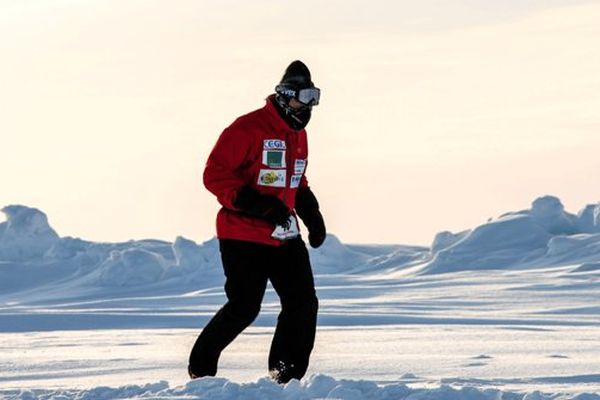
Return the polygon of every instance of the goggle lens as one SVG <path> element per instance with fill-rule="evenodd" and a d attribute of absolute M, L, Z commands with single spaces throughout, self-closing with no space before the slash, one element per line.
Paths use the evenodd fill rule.
<path fill-rule="evenodd" d="M 320 98 L 320 88 L 305 88 L 298 91 L 297 100 L 302 103 L 309 106 L 318 105 Z"/>

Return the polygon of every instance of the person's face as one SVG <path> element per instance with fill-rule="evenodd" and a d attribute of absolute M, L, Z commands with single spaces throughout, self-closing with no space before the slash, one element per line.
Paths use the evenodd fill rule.
<path fill-rule="evenodd" d="M 289 106 L 295 109 L 299 109 L 305 107 L 307 107 L 302 103 L 297 100 L 298 99 L 292 98 L 291 98 L 289 102 Z"/>

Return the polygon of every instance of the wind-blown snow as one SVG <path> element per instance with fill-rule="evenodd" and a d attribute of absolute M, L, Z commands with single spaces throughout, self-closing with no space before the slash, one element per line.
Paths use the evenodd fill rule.
<path fill-rule="evenodd" d="M 550 196 L 535 199 L 530 209 L 505 214 L 470 230 L 457 233 L 444 231 L 435 236 L 430 249 L 403 247 L 376 257 L 363 247 L 343 245 L 333 234 L 329 236 L 324 246 L 311 252 L 311 258 L 322 274 L 348 273 L 374 269 L 385 265 L 397 268 L 420 264 L 420 273 L 440 273 L 467 270 L 498 269 L 528 266 L 554 265 L 567 259 L 571 262 L 584 262 L 597 260 L 600 243 L 600 205 L 588 205 L 577 215 L 567 213 L 558 198 Z M 84 268 L 97 275 L 96 284 L 115 286 L 139 286 L 159 282 L 168 277 L 212 285 L 219 283 L 219 277 L 212 277 L 218 281 L 204 279 L 209 271 L 220 271 L 214 266 L 219 263 L 218 244 L 213 240 L 200 245 L 180 236 L 172 243 L 157 241 L 133 241 L 121 243 L 94 243 L 69 237 L 60 238 L 50 226 L 45 214 L 36 209 L 23 206 L 8 206 L 3 209 L 8 221 L 0 224 L 0 260 L 32 264 L 71 264 L 75 270 Z"/>
<path fill-rule="evenodd" d="M 156 282 L 164 275 L 167 267 L 167 261 L 160 255 L 144 249 L 135 249 L 113 250 L 108 257 L 99 267 L 101 272 L 100 279 L 103 284 L 122 286 L 130 286 L 141 285 Z"/>
<path fill-rule="evenodd" d="M 559 398 L 600 399 L 591 393 L 600 392 L 600 306 L 600 204 L 588 205 L 575 215 L 566 211 L 558 198 L 546 196 L 536 199 L 528 209 L 507 213 L 461 233 L 442 231 L 435 236 L 430 247 L 398 245 L 348 245 L 330 234 L 321 249 L 309 249 L 320 300 L 319 331 L 310 372 L 314 377 L 282 387 L 262 379 L 265 355 L 280 306 L 273 289 L 268 289 L 259 319 L 223 355 L 222 373 L 246 384 L 218 378 L 184 384 L 187 352 L 199 330 L 225 300 L 222 287 L 224 281 L 218 243 L 214 238 L 200 244 L 180 236 L 173 241 L 139 240 L 117 243 L 98 243 L 72 237 L 59 237 L 41 210 L 15 205 L 2 208 L 7 220 L 0 224 L 0 397 L 21 398 L 196 398 L 233 399 L 237 398 L 448 399 L 532 399 Z M 104 357 L 103 348 L 112 349 Z"/>
<path fill-rule="evenodd" d="M 502 399 L 523 400 L 600 400 L 600 395 L 592 394 L 568 395 L 545 395 L 539 392 L 532 392 L 525 394 L 505 392 L 495 389 L 482 390 L 469 387 L 458 389 L 445 385 L 435 389 L 412 389 L 402 383 L 379 385 L 371 381 L 337 380 L 327 375 L 315 375 L 302 382 L 295 380 L 286 385 L 278 385 L 267 378 L 263 378 L 254 383 L 237 384 L 223 378 L 205 378 L 192 381 L 183 386 L 171 388 L 166 381 L 143 385 L 130 385 L 117 388 L 99 387 L 87 390 L 59 390 L 55 391 L 39 390 L 27 390 L 14 393 L 12 398 L 16 400 L 43 399 L 51 400 L 66 399 L 90 400 L 101 399 L 154 399 L 173 400 L 177 399 L 224 400 L 242 399 L 247 400 L 306 400 L 310 399 L 353 400 L 494 400 Z"/>
<path fill-rule="evenodd" d="M 433 260 L 423 267 L 423 273 L 438 273 L 467 270 L 495 269 L 521 267 L 528 265 L 553 265 L 559 261 L 555 256 L 563 252 L 566 247 L 573 257 L 569 261 L 578 262 L 590 257 L 594 258 L 598 256 L 596 249 L 590 248 L 590 242 L 599 243 L 599 237 L 586 235 L 598 231 L 598 216 L 600 205 L 586 206 L 577 216 L 566 212 L 558 197 L 544 196 L 535 200 L 529 210 L 508 213 L 468 231 L 455 235 L 445 232 L 437 235 L 432 246 Z"/>

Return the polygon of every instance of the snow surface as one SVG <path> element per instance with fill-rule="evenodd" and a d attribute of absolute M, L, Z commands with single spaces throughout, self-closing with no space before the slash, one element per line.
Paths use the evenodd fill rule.
<path fill-rule="evenodd" d="M 0 224 L 0 399 L 131 398 L 291 399 L 304 398 L 379 399 L 534 399 L 559 398 L 600 399 L 600 204 L 587 205 L 578 214 L 567 213 L 558 198 L 547 196 L 536 199 L 529 209 L 507 213 L 467 231 L 455 233 L 444 231 L 436 235 L 430 247 L 397 245 L 346 245 L 330 234 L 322 248 L 310 251 L 320 300 L 319 333 L 307 379 L 282 387 L 264 379 L 267 350 L 279 309 L 276 294 L 268 289 L 259 319 L 223 353 L 218 378 L 187 382 L 185 372 L 188 350 L 202 327 L 225 300 L 222 289 L 223 279 L 217 240 L 212 239 L 200 244 L 179 236 L 175 241 L 141 240 L 118 243 L 97 243 L 56 234 L 41 210 L 17 205 L 2 208 L 7 220 Z"/>
<path fill-rule="evenodd" d="M 457 400 L 479 399 L 483 400 L 512 399 L 534 400 L 543 399 L 564 399 L 595 400 L 600 399 L 600 395 L 584 394 L 573 396 L 560 395 L 556 396 L 545 395 L 539 392 L 533 392 L 526 395 L 501 391 L 496 389 L 481 390 L 468 387 L 457 389 L 444 385 L 435 389 L 412 389 L 401 383 L 378 385 L 371 381 L 337 380 L 327 375 L 315 375 L 303 382 L 293 381 L 284 386 L 278 385 L 267 378 L 262 378 L 253 383 L 238 384 L 223 378 L 209 378 L 194 380 L 183 386 L 172 388 L 164 381 L 150 384 L 125 386 L 118 388 L 98 387 L 84 391 L 64 390 L 53 391 L 37 390 L 28 390 L 12 393 L 15 398 L 28 399 L 66 399 L 70 398 L 85 399 L 203 399 L 217 400 L 238 399 L 258 400 L 335 399 L 360 400 L 366 399 Z"/>

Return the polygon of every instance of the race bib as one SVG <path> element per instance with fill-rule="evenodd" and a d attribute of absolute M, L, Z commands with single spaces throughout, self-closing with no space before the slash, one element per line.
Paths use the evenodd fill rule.
<path fill-rule="evenodd" d="M 271 236 L 275 239 L 282 240 L 287 240 L 292 239 L 298 237 L 300 233 L 298 228 L 298 224 L 294 215 L 290 215 L 288 220 L 289 222 L 289 226 L 287 229 L 279 225 L 277 225 Z"/>

